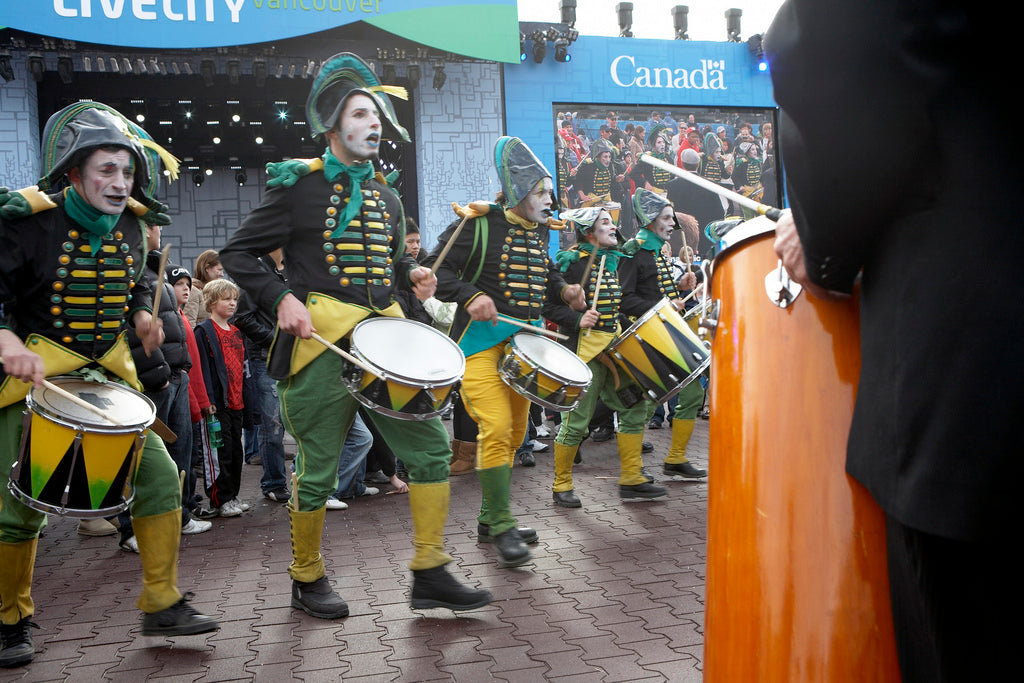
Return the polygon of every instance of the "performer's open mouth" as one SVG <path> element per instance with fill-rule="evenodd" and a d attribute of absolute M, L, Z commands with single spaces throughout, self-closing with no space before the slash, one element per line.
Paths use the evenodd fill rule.
<path fill-rule="evenodd" d="M 542 214 L 547 217 L 551 217 L 554 213 L 552 209 L 548 208 L 546 208 L 542 210 Z"/>
<path fill-rule="evenodd" d="M 367 142 L 374 146 L 379 146 L 380 142 L 380 134 L 372 134 L 367 137 Z"/>

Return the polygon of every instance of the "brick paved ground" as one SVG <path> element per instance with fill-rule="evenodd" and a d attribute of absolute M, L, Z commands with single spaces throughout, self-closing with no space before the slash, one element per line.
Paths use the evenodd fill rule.
<path fill-rule="evenodd" d="M 351 609 L 351 617 L 337 621 L 318 620 L 289 607 L 289 537 L 286 510 L 259 495 L 259 467 L 245 466 L 243 491 L 253 508 L 241 518 L 215 519 L 213 531 L 183 538 L 179 574 L 180 589 L 194 592 L 196 608 L 221 620 L 222 630 L 209 636 L 167 639 L 142 637 L 138 609 L 139 557 L 119 550 L 114 537 L 86 538 L 76 534 L 76 521 L 52 517 L 39 546 L 34 585 L 37 657 L 29 667 L 0 671 L 0 681 L 290 681 L 607 681 L 700 681 L 702 664 L 707 486 L 702 483 L 666 482 L 671 496 L 661 501 L 621 503 L 617 497 L 615 441 L 597 444 L 584 445 L 584 463 L 574 470 L 577 491 L 585 505 L 571 511 L 551 504 L 551 452 L 538 454 L 538 467 L 514 469 L 513 504 L 521 523 L 535 527 L 541 536 L 531 565 L 513 569 L 499 569 L 490 546 L 475 543 L 479 487 L 475 476 L 454 477 L 447 536 L 454 574 L 492 590 L 496 601 L 486 608 L 457 616 L 446 610 L 412 611 L 408 604 L 411 527 L 405 495 L 382 495 L 354 500 L 347 511 L 329 511 L 323 549 L 330 575 Z M 708 422 L 699 419 L 691 445 L 692 460 L 706 466 Z M 671 432 L 666 429 L 647 432 L 657 451 L 644 459 L 654 473 L 666 450 Z"/>

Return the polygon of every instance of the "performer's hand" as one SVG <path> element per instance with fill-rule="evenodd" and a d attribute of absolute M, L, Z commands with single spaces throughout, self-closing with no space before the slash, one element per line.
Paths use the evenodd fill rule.
<path fill-rule="evenodd" d="M 497 324 L 497 317 L 498 313 L 495 305 L 492 299 L 488 296 L 484 294 L 473 299 L 466 307 L 466 311 L 474 321 L 490 321 L 494 324 Z"/>
<path fill-rule="evenodd" d="M 589 329 L 595 327 L 600 317 L 598 311 L 589 308 L 582 316 L 579 322 L 579 327 L 582 329 Z"/>
<path fill-rule="evenodd" d="M 277 307 L 276 311 L 279 330 L 303 339 L 310 339 L 314 330 L 309 312 L 305 305 L 290 292 L 282 298 Z"/>
<path fill-rule="evenodd" d="M 43 361 L 40 356 L 26 348 L 21 339 L 10 330 L 6 329 L 0 329 L 0 356 L 6 373 L 24 382 L 30 382 L 36 386 L 41 388 L 46 375 Z"/>
<path fill-rule="evenodd" d="M 587 308 L 584 292 L 582 286 L 578 284 L 570 284 L 562 292 L 562 299 L 574 310 L 581 311 Z"/>
<path fill-rule="evenodd" d="M 146 311 L 137 311 L 133 317 L 133 321 L 137 335 L 142 343 L 143 348 L 147 356 L 160 347 L 164 340 L 163 324 L 160 318 Z"/>
<path fill-rule="evenodd" d="M 782 262 L 791 279 L 801 285 L 817 298 L 828 299 L 843 298 L 842 294 L 830 291 L 811 281 L 808 275 L 801 241 L 791 211 L 785 211 L 776 224 L 776 239 L 774 245 L 775 252 Z"/>
<path fill-rule="evenodd" d="M 394 493 L 405 494 L 403 493 L 408 493 L 409 489 L 408 484 L 402 480 L 396 475 L 392 475 L 390 478 L 390 483 L 395 489 Z"/>
<path fill-rule="evenodd" d="M 677 288 L 684 291 L 693 290 L 697 284 L 696 273 L 690 271 L 681 276 L 677 282 Z"/>
<path fill-rule="evenodd" d="M 414 269 L 410 273 L 410 278 L 413 284 L 413 292 L 420 301 L 425 301 L 435 294 L 437 283 L 437 278 L 430 268 L 420 266 Z"/>

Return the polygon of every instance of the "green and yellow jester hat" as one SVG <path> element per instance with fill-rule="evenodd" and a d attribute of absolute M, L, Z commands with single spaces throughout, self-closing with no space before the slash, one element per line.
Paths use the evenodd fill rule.
<path fill-rule="evenodd" d="M 348 98 L 355 93 L 361 93 L 370 97 L 376 104 L 382 120 L 383 138 L 407 142 L 411 139 L 407 130 L 399 124 L 397 116 L 389 97 L 394 96 L 404 100 L 409 98 L 406 89 L 398 86 L 381 85 L 370 67 L 355 54 L 345 52 L 334 55 L 323 63 L 312 85 L 306 104 L 307 119 L 314 139 L 334 128 Z"/>
<path fill-rule="evenodd" d="M 654 154 L 655 142 L 659 137 L 663 138 L 665 143 L 665 152 L 662 154 L 667 154 L 671 148 L 671 133 L 668 127 L 660 123 L 652 126 L 647 135 L 646 142 L 647 148 L 652 155 Z"/>
<path fill-rule="evenodd" d="M 516 137 L 502 136 L 496 142 L 494 150 L 495 165 L 507 209 L 518 205 L 543 178 L 552 178 L 552 175 L 526 144 Z M 560 207 L 555 191 L 552 189 L 552 211 L 557 211 Z"/>
<path fill-rule="evenodd" d="M 666 206 L 671 206 L 670 202 L 661 194 L 640 187 L 634 194 L 632 203 L 635 217 L 639 227 L 644 228 L 652 223 L 660 214 Z M 678 221 L 673 211 L 673 221 L 676 229 L 680 228 Z"/>

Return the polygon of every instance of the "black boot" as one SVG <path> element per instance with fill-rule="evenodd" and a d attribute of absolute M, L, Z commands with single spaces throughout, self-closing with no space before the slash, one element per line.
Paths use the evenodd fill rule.
<path fill-rule="evenodd" d="M 650 499 L 659 498 L 667 495 L 667 490 L 663 487 L 648 482 L 642 484 L 632 485 L 620 485 L 620 498 L 625 499 Z"/>
<path fill-rule="evenodd" d="M 498 555 L 498 562 L 500 567 L 516 567 L 531 561 L 531 553 L 516 529 L 512 528 L 500 534 L 490 536 Z"/>
<path fill-rule="evenodd" d="M 559 506 L 571 508 L 579 508 L 583 506 L 578 496 L 577 497 L 572 489 L 568 491 L 559 491 L 553 492 L 553 501 Z"/>
<path fill-rule="evenodd" d="M 291 606 L 294 608 L 301 609 L 312 616 L 325 619 L 335 619 L 349 616 L 349 610 L 345 601 L 335 592 L 326 576 L 323 576 L 315 581 L 308 583 L 293 580 Z"/>
<path fill-rule="evenodd" d="M 475 590 L 461 584 L 442 565 L 430 569 L 413 571 L 413 585 L 411 593 L 411 607 L 415 609 L 446 608 L 455 611 L 476 609 L 488 605 L 493 598 L 488 590 Z"/>
<path fill-rule="evenodd" d="M 29 617 L 25 617 L 13 625 L 0 624 L 0 668 L 11 668 L 21 666 L 30 663 L 33 659 L 35 652 L 35 647 L 30 631 L 30 627 L 39 628 L 35 623 L 31 622 Z"/>
<path fill-rule="evenodd" d="M 183 598 L 173 605 L 158 612 L 144 614 L 142 622 L 142 635 L 149 636 L 170 636 L 195 635 L 215 631 L 220 628 L 219 623 L 211 617 L 201 614 L 189 605 L 188 601 L 194 596 L 188 592 Z"/>
<path fill-rule="evenodd" d="M 516 530 L 519 534 L 523 542 L 527 544 L 533 544 L 538 542 L 538 536 L 537 531 L 529 527 L 518 527 Z M 478 543 L 489 543 L 493 541 L 490 532 L 489 526 L 478 522 Z"/>

